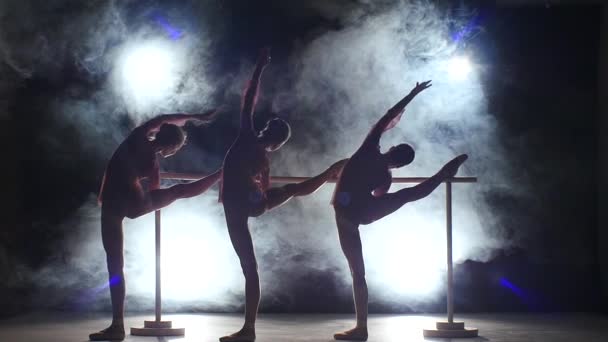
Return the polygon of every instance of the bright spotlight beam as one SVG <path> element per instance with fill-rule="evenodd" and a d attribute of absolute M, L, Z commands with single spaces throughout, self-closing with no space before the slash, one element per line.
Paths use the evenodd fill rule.
<path fill-rule="evenodd" d="M 473 67 L 470 61 L 467 57 L 463 56 L 456 56 L 447 61 L 447 71 L 449 76 L 451 80 L 461 81 L 467 79 L 468 75 L 473 71 Z"/>
<path fill-rule="evenodd" d="M 149 104 L 162 99 L 168 95 L 178 82 L 179 73 L 177 59 L 178 59 L 169 43 L 161 41 L 148 41 L 146 42 L 134 43 L 126 48 L 123 52 L 119 62 L 120 80 L 121 88 L 128 93 L 129 97 L 134 100 L 136 105 L 142 105 Z"/>

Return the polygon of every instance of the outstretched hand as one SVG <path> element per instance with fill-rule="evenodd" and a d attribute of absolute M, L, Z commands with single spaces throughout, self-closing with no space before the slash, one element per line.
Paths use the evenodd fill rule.
<path fill-rule="evenodd" d="M 349 159 L 347 158 L 336 162 L 329 167 L 328 170 L 330 178 L 338 178 L 344 166 Z"/>
<path fill-rule="evenodd" d="M 433 81 L 429 80 L 421 83 L 417 82 L 415 87 L 412 89 L 412 93 L 417 94 L 428 88 L 429 88 L 432 86 L 431 82 Z"/>
<path fill-rule="evenodd" d="M 466 154 L 462 154 L 448 162 L 440 171 L 440 172 L 444 179 L 451 178 L 455 177 L 456 173 L 457 173 L 460 166 L 468 159 L 468 155 Z"/>
<path fill-rule="evenodd" d="M 270 49 L 270 47 L 263 47 L 265 48 L 261 48 L 259 52 L 257 63 L 260 66 L 265 66 L 269 64 L 271 60 Z"/>

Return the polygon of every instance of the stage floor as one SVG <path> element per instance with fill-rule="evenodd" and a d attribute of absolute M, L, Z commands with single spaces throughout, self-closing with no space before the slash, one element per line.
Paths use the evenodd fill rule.
<path fill-rule="evenodd" d="M 517 342 L 521 341 L 550 342 L 568 341 L 603 342 L 608 341 L 608 315 L 580 314 L 481 314 L 456 316 L 457 320 L 464 320 L 467 326 L 479 328 L 480 337 L 465 341 L 502 341 Z M 5 342 L 78 342 L 87 341 L 89 333 L 105 328 L 110 316 L 57 313 L 34 313 L 0 321 L 0 341 Z M 257 342 L 272 341 L 280 342 L 293 341 L 333 341 L 332 334 L 350 327 L 353 322 L 353 315 L 299 314 L 262 314 L 259 318 L 257 328 Z M 183 327 L 187 330 L 185 337 L 158 338 L 127 335 L 125 341 L 142 342 L 172 341 L 177 342 L 198 342 L 217 341 L 218 337 L 237 330 L 242 323 L 242 315 L 220 314 L 185 314 L 183 315 L 165 315 L 163 319 L 172 320 L 175 327 Z M 419 315 L 371 315 L 369 321 L 369 341 L 391 342 L 446 341 L 439 339 L 425 339 L 422 335 L 422 328 L 434 326 L 434 322 L 443 318 L 442 316 Z M 143 319 L 153 319 L 153 316 L 129 316 L 126 320 L 127 327 L 143 327 Z"/>

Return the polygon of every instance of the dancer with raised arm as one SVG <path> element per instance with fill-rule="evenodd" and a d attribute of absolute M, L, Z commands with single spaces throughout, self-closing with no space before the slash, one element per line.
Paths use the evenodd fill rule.
<path fill-rule="evenodd" d="M 454 177 L 462 163 L 468 158 L 464 153 L 450 161 L 433 176 L 416 186 L 402 189 L 393 193 L 388 193 L 392 180 L 390 169 L 402 167 L 412 162 L 416 153 L 409 144 L 402 144 L 392 147 L 385 153 L 381 153 L 379 143 L 383 132 L 395 126 L 400 119 L 407 104 L 418 94 L 431 86 L 431 81 L 417 83 L 413 90 L 386 113 L 373 127 L 361 145 L 344 166 L 335 189 L 334 198 L 332 199 L 341 247 L 349 265 L 353 281 L 353 288 L 356 316 L 356 325 L 353 329 L 333 335 L 336 340 L 351 340 L 366 341 L 368 336 L 367 325 L 368 303 L 368 295 L 359 229 L 359 225 L 369 224 L 392 213 L 407 203 L 424 198 L 437 188 L 444 180 Z"/>
<path fill-rule="evenodd" d="M 158 156 L 166 158 L 176 153 L 185 144 L 186 134 L 180 127 L 190 120 L 207 123 L 213 120 L 216 111 L 211 111 L 203 114 L 168 114 L 159 116 L 134 129 L 115 151 L 108 164 L 102 183 L 98 199 L 101 206 L 101 223 L 102 241 L 106 254 L 113 315 L 112 323 L 107 329 L 89 335 L 90 340 L 123 340 L 125 336 L 123 319 L 124 315 L 125 283 L 123 268 L 123 219 L 127 217 L 132 219 L 164 207 L 181 198 L 194 197 L 204 192 L 220 179 L 221 174 L 219 170 L 208 176 L 192 183 L 176 185 L 160 190 L 160 180 Z M 143 179 L 149 180 L 147 190 L 140 184 Z"/>
<path fill-rule="evenodd" d="M 221 342 L 255 341 L 255 323 L 260 297 L 260 289 L 256 258 L 248 225 L 248 218 L 259 216 L 268 210 L 281 205 L 293 197 L 307 195 L 313 193 L 329 179 L 337 176 L 345 161 L 339 161 L 320 174 L 300 183 L 288 184 L 281 187 L 269 188 L 269 160 L 267 154 L 280 148 L 290 138 L 290 126 L 284 120 L 277 118 L 270 120 L 260 132 L 255 131 L 253 123 L 253 112 L 256 104 L 260 79 L 263 71 L 270 61 L 269 49 L 262 49 L 259 55 L 253 75 L 245 91 L 242 103 L 239 135 L 225 156 L 220 195 L 220 199 L 223 203 L 230 239 L 239 258 L 246 284 L 245 293 L 245 320 L 243 328 L 234 334 L 219 338 Z"/>

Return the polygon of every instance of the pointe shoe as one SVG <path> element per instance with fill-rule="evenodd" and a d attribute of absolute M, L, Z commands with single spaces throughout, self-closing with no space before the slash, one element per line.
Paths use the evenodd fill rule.
<path fill-rule="evenodd" d="M 337 340 L 362 341 L 367 341 L 368 337 L 368 333 L 366 328 L 355 328 L 350 330 L 334 334 L 334 339 Z"/>
<path fill-rule="evenodd" d="M 256 338 L 255 332 L 241 330 L 231 335 L 224 336 L 219 339 L 220 342 L 254 342 Z"/>
<path fill-rule="evenodd" d="M 89 341 L 121 341 L 125 339 L 125 332 L 123 327 L 112 326 L 95 333 L 89 334 Z"/>

